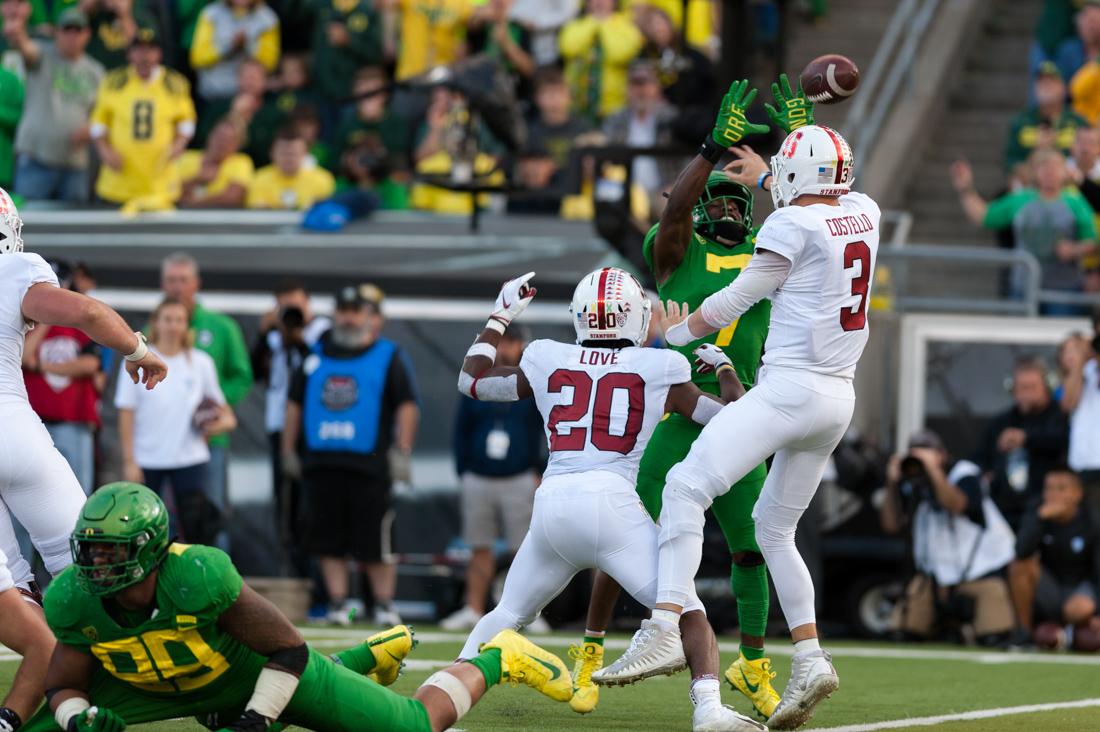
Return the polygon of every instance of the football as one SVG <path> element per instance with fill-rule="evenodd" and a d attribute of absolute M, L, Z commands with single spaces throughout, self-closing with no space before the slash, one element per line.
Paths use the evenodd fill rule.
<path fill-rule="evenodd" d="M 815 103 L 824 104 L 835 104 L 845 100 L 854 94 L 858 87 L 860 77 L 858 68 L 853 61 L 844 56 L 836 54 L 827 54 L 815 58 L 806 65 L 800 76 L 801 85 L 808 98 Z"/>

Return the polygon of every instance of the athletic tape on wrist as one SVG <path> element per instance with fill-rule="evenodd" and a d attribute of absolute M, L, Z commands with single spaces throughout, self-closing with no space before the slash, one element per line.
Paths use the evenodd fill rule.
<path fill-rule="evenodd" d="M 665 339 L 668 344 L 676 346 L 682 346 L 686 345 L 695 339 L 692 335 L 688 325 L 687 319 L 667 329 L 665 335 Z"/>
<path fill-rule="evenodd" d="M 487 357 L 491 361 L 495 363 L 495 359 L 497 351 L 496 347 L 489 343 L 482 342 L 478 343 L 474 343 L 466 353 L 466 358 L 481 356 Z"/>
<path fill-rule="evenodd" d="M 92 707 L 88 699 L 81 697 L 72 697 L 60 703 L 55 712 L 55 721 L 63 730 L 67 730 L 70 721 Z"/>
<path fill-rule="evenodd" d="M 717 374 L 721 372 L 725 369 L 732 370 L 730 371 L 735 371 L 735 370 L 731 363 L 721 363 L 716 367 L 715 372 Z"/>
<path fill-rule="evenodd" d="M 138 339 L 137 345 L 131 354 L 124 356 L 124 359 L 129 362 L 134 362 L 141 361 L 148 353 L 148 348 L 144 334 L 135 331 L 135 335 Z"/>
<path fill-rule="evenodd" d="M 431 686 L 439 689 L 449 697 L 453 704 L 460 720 L 470 709 L 473 703 L 471 693 L 462 681 L 453 675 L 444 671 L 438 671 L 430 676 L 423 684 L 423 686 Z"/>
<path fill-rule="evenodd" d="M 299 678 L 291 673 L 267 667 L 261 669 L 256 682 L 253 694 L 246 707 L 246 711 L 253 711 L 272 721 L 277 720 L 291 699 L 299 684 Z"/>
<path fill-rule="evenodd" d="M 502 335 L 505 331 L 507 327 L 507 323 L 495 316 L 491 316 L 485 325 L 485 329 L 492 330 Z"/>

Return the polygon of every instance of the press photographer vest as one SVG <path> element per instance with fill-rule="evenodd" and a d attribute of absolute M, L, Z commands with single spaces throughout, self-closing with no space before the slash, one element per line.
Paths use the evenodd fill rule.
<path fill-rule="evenodd" d="M 303 406 L 304 437 L 307 449 L 314 452 L 340 452 L 367 455 L 373 452 L 378 440 L 380 417 L 388 372 L 397 347 L 391 341 L 380 339 L 363 353 L 351 358 L 334 358 L 325 354 L 320 342 L 315 344 L 305 366 L 306 382 Z"/>

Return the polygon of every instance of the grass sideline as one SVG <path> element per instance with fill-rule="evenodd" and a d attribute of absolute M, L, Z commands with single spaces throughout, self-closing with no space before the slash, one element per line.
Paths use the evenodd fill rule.
<path fill-rule="evenodd" d="M 1100 697 L 1100 657 L 1044 654 L 1004 654 L 947 647 L 838 642 L 830 643 L 842 688 L 824 704 L 809 726 L 814 729 L 855 726 L 865 729 L 871 723 L 1056 702 L 1072 702 Z M 597 712 L 582 717 L 526 688 L 495 688 L 458 726 L 467 732 L 522 732 L 630 730 L 690 730 L 691 706 L 687 696 L 688 675 L 655 679 L 634 686 L 604 690 Z M 1048 732 L 1100 729 L 1100 705 L 934 724 L 934 729 L 946 732 L 986 732 L 1022 729 L 1041 729 Z M 411 694 L 431 671 L 432 661 L 444 666 L 461 649 L 460 635 L 439 632 L 433 628 L 417 628 L 421 643 L 409 658 L 417 663 L 392 688 L 400 694 Z M 332 651 L 351 645 L 370 634 L 368 629 L 349 631 L 314 627 L 305 629 L 306 636 L 319 650 Z M 789 673 L 789 644 L 775 642 L 773 660 L 780 690 Z M 188 720 L 133 726 L 128 729 L 196 732 L 205 728 Z M 565 658 L 566 647 L 577 638 L 559 633 L 534 640 Z M 0 661 L 0 689 L 7 689 L 17 664 L 13 660 Z M 723 687 L 723 701 L 746 713 L 747 700 Z M 629 639 L 616 635 L 609 644 L 608 658 L 616 659 Z M 722 661 L 725 666 L 735 657 L 735 643 L 722 637 Z M 930 726 L 904 726 L 891 729 L 926 729 Z"/>

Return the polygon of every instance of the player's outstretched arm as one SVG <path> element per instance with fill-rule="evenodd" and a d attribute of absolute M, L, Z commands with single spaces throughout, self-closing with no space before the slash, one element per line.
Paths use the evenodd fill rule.
<path fill-rule="evenodd" d="M 233 725 L 223 729 L 235 732 L 247 732 L 253 730 L 264 730 L 280 716 L 295 692 L 309 659 L 308 647 L 300 633 L 293 625 L 274 605 L 244 584 L 236 601 L 218 619 L 219 628 L 255 652 L 269 659 L 258 676 L 253 693 L 240 719 Z"/>
<path fill-rule="evenodd" d="M 654 275 L 659 283 L 663 283 L 681 263 L 692 236 L 692 210 L 705 189 L 708 177 L 727 149 L 749 134 L 760 134 L 768 132 L 767 126 L 748 123 L 745 112 L 756 97 L 757 91 L 749 88 L 747 79 L 733 83 L 723 98 L 714 129 L 704 140 L 695 158 L 681 171 L 670 192 L 668 202 L 662 214 L 654 241 L 653 258 Z"/>
<path fill-rule="evenodd" d="M 91 676 L 97 662 L 93 656 L 63 643 L 57 643 L 51 657 L 46 679 L 46 699 L 58 725 L 67 732 L 122 732 L 126 726 L 122 718 L 112 710 L 92 705 L 88 693 Z"/>
<path fill-rule="evenodd" d="M 22 301 L 22 313 L 28 321 L 46 324 L 73 327 L 83 331 L 94 341 L 125 355 L 127 372 L 135 384 L 140 380 L 148 389 L 152 389 L 167 376 L 167 367 L 157 355 L 148 350 L 143 336 L 131 330 L 123 318 L 115 311 L 104 303 L 75 292 L 42 282 L 34 285 L 29 288 Z"/>
<path fill-rule="evenodd" d="M 496 350 L 504 332 L 514 319 L 523 312 L 536 294 L 536 288 L 528 284 L 535 273 L 530 272 L 504 284 L 497 298 L 495 307 L 482 332 L 465 356 L 457 385 L 459 392 L 475 399 L 486 401 L 511 401 L 531 397 L 533 393 L 524 373 L 517 367 L 495 366 Z"/>
<path fill-rule="evenodd" d="M 666 404 L 666 411 L 675 412 L 702 425 L 706 424 L 727 404 L 738 399 L 744 395 L 745 391 L 729 358 L 722 349 L 712 344 L 703 344 L 693 352 L 696 357 L 695 365 L 701 373 L 717 372 L 721 393 L 720 397 L 701 391 L 693 382 L 686 382 L 672 386 L 669 391 Z"/>

